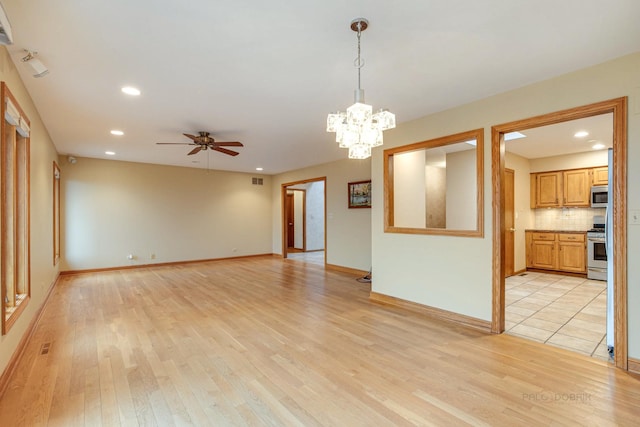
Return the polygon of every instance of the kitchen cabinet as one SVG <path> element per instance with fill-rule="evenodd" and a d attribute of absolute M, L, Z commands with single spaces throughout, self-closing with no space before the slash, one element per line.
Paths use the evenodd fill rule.
<path fill-rule="evenodd" d="M 603 185 L 608 185 L 608 166 L 603 166 L 605 167 L 601 167 L 593 168 L 592 173 L 592 185 L 596 186 Z"/>
<path fill-rule="evenodd" d="M 528 241 L 527 246 L 528 251 L 527 258 L 527 267 L 556 270 L 558 266 L 557 259 L 556 250 L 555 233 L 541 233 L 535 232 L 533 233 L 527 233 L 530 238 L 525 239 Z"/>
<path fill-rule="evenodd" d="M 526 264 L 527 268 L 586 274 L 586 237 L 585 233 L 578 233 L 530 231 L 525 231 L 526 251 Z"/>
<path fill-rule="evenodd" d="M 562 171 L 563 187 L 563 199 L 562 206 L 569 207 L 586 207 L 590 206 L 590 200 L 591 180 L 590 169 L 576 169 L 578 170 Z"/>
<path fill-rule="evenodd" d="M 586 273 L 586 243 L 585 234 L 570 234 L 560 233 L 556 235 L 558 244 L 558 270 L 579 273 Z"/>
<path fill-rule="evenodd" d="M 587 207 L 590 207 L 590 192 L 593 181 L 594 173 L 594 168 L 585 168 L 585 169 L 532 173 L 530 174 L 531 184 L 531 208 Z M 598 179 L 601 179 L 602 172 L 598 171 Z"/>
<path fill-rule="evenodd" d="M 534 208 L 555 207 L 559 207 L 562 199 L 562 193 L 563 189 L 562 184 L 562 172 L 545 172 L 539 173 L 531 174 L 531 207 Z"/>

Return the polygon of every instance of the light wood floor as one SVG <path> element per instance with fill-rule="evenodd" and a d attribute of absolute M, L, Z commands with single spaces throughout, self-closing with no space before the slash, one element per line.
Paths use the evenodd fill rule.
<path fill-rule="evenodd" d="M 369 301 L 369 287 L 344 274 L 305 263 L 266 257 L 260 258 L 67 276 L 63 276 L 56 288 L 15 375 L 0 402 L 0 425 L 111 426 L 123 425 L 278 426 L 505 425 L 637 425 L 640 413 L 640 380 L 598 360 L 509 335 L 493 336 Z"/>

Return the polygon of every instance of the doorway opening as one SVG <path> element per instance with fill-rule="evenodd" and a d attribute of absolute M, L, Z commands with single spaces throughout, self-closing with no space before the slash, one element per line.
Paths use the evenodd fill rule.
<path fill-rule="evenodd" d="M 613 232 L 613 273 L 611 280 L 614 326 L 613 330 L 614 362 L 616 366 L 626 370 L 628 365 L 627 352 L 627 333 L 626 230 L 627 193 L 626 180 L 627 150 L 627 98 L 624 97 L 508 123 L 492 127 L 492 176 L 494 192 L 493 203 L 493 277 L 492 332 L 501 334 L 505 329 L 505 281 L 508 265 L 511 261 L 507 259 L 507 246 L 509 242 L 506 236 L 514 227 L 507 227 L 507 197 L 505 193 L 508 186 L 505 164 L 505 135 L 527 129 L 533 129 L 565 122 L 608 114 L 612 114 L 613 128 L 613 158 L 610 165 L 612 178 L 609 189 L 615 195 L 615 202 L 611 208 L 613 212 L 613 226 L 609 232 Z"/>
<path fill-rule="evenodd" d="M 299 260 L 314 264 L 326 265 L 326 177 L 321 177 L 282 184 L 281 188 L 282 210 L 282 250 L 283 258 L 288 258 L 294 260 Z"/>

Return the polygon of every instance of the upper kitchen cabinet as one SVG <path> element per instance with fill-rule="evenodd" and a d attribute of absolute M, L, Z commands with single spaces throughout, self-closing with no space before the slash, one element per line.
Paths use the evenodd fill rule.
<path fill-rule="evenodd" d="M 563 189 L 562 184 L 562 172 L 544 172 L 542 173 L 531 174 L 531 208 L 557 207 L 561 206 Z"/>
<path fill-rule="evenodd" d="M 547 172 L 531 173 L 531 208 L 585 207 L 590 207 L 590 191 L 592 185 L 606 185 L 607 173 L 607 167 L 602 167 L 598 168 L 589 168 Z M 601 183 L 604 175 L 604 184 Z"/>
<path fill-rule="evenodd" d="M 602 167 L 592 168 L 592 176 L 593 180 L 592 185 L 596 186 L 603 185 L 608 185 L 608 168 L 609 167 L 606 166 Z"/>
<path fill-rule="evenodd" d="M 569 207 L 590 207 L 590 198 L 591 178 L 589 169 L 579 169 L 577 170 L 564 171 L 562 174 L 563 176 L 563 186 L 564 194 L 562 206 Z"/>

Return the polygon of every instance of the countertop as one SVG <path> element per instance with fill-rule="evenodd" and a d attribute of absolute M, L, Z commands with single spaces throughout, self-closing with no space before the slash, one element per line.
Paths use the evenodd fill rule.
<path fill-rule="evenodd" d="M 555 233 L 562 233 L 581 234 L 586 234 L 587 230 L 555 230 L 535 229 L 525 229 L 525 232 L 534 232 Z"/>

